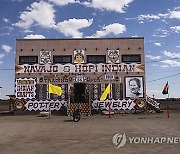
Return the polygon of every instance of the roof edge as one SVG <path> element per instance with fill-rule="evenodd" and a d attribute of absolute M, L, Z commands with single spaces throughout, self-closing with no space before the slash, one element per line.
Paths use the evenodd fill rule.
<path fill-rule="evenodd" d="M 44 39 L 16 39 L 16 41 L 23 41 L 21 40 L 25 41 L 29 41 L 30 40 L 30 41 L 35 40 L 106 40 L 111 39 L 109 40 L 114 39 L 144 39 L 144 37 L 123 37 L 119 38 L 49 38 L 45 39 L 47 38 Z"/>

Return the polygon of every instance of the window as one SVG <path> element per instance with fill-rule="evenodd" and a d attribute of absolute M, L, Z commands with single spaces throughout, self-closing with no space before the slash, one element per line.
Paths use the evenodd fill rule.
<path fill-rule="evenodd" d="M 43 100 L 47 99 L 47 85 L 45 84 L 36 84 L 36 99 L 39 100 Z"/>
<path fill-rule="evenodd" d="M 87 63 L 106 63 L 106 56 L 104 55 L 88 55 L 87 58 Z"/>
<path fill-rule="evenodd" d="M 69 56 L 53 56 L 53 63 L 72 63 L 72 56 L 68 55 Z"/>
<path fill-rule="evenodd" d="M 135 55 L 122 55 L 122 62 L 127 63 L 128 63 L 137 62 L 135 63 L 141 62 L 141 55 L 139 54 Z"/>
<path fill-rule="evenodd" d="M 34 64 L 38 63 L 38 56 L 20 56 L 19 59 L 19 63 L 20 65 L 25 64 Z"/>

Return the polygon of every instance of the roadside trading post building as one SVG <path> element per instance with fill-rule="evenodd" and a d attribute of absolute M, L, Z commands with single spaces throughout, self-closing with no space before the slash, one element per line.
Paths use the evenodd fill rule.
<path fill-rule="evenodd" d="M 69 115 L 76 105 L 80 106 L 84 114 L 90 114 L 92 109 L 96 110 L 101 109 L 108 109 L 109 102 L 112 110 L 129 110 L 133 109 L 133 101 L 136 97 L 145 98 L 146 94 L 145 82 L 144 59 L 144 38 L 139 37 L 137 38 L 98 38 L 76 39 L 16 39 L 16 59 L 15 89 L 16 103 L 15 101 L 16 110 L 26 110 L 30 111 L 35 110 L 49 110 L 47 109 L 56 110 L 67 109 Z M 60 96 L 48 93 L 48 83 L 62 87 L 62 95 Z M 135 77 L 138 80 L 139 96 L 131 96 L 130 83 Z M 100 102 L 100 98 L 105 89 L 109 83 L 111 86 L 110 92 L 107 96 L 106 100 Z"/>

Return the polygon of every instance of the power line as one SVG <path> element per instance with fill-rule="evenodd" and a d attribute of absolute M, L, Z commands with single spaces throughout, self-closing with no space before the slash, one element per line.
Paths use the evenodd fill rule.
<path fill-rule="evenodd" d="M 151 82 L 150 86 L 153 85 L 153 86 L 157 86 L 162 85 L 162 83 L 158 83 L 160 84 L 156 83 L 152 84 Z M 180 84 L 180 82 L 176 82 L 178 83 L 169 83 L 172 85 L 176 85 Z"/>
<path fill-rule="evenodd" d="M 144 62 L 146 63 L 150 63 L 159 62 L 166 61 L 164 60 L 155 60 L 154 61 Z M 176 58 L 178 57 L 174 58 L 166 59 L 167 60 L 173 60 L 180 59 L 180 58 Z"/>
<path fill-rule="evenodd" d="M 148 81 L 146 82 L 152 82 L 164 79 L 175 76 L 179 75 L 180 73 L 177 73 L 175 74 L 161 78 Z"/>
<path fill-rule="evenodd" d="M 16 70 L 14 69 L 6 68 L 8 69 L 0 69 L 1 70 Z"/>

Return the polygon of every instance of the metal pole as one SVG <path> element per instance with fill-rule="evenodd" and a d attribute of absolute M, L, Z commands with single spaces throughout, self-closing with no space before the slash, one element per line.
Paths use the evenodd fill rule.
<path fill-rule="evenodd" d="M 89 106 L 90 110 L 89 108 L 90 112 L 90 116 L 91 114 L 91 106 L 92 108 L 91 103 L 91 84 L 89 84 Z"/>

